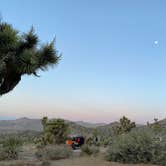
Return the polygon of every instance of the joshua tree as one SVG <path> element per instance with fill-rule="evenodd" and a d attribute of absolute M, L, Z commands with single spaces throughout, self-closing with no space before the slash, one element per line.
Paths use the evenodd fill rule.
<path fill-rule="evenodd" d="M 57 51 L 54 47 L 54 41 L 51 42 L 40 47 L 39 46 L 39 41 L 38 37 L 35 33 L 33 28 L 28 32 L 22 35 L 9 24 L 2 22 L 0 22 L 0 95 L 2 95 L 9 92 L 20 82 L 21 78 L 21 76 L 26 74 L 29 75 L 33 74 L 34 76 L 38 76 L 37 73 L 38 70 L 43 70 L 43 71 L 47 70 L 49 66 L 56 65 L 58 62 L 60 58 Z"/>
<path fill-rule="evenodd" d="M 119 125 L 115 126 L 114 129 L 115 134 L 120 134 L 130 132 L 133 128 L 137 127 L 136 126 L 135 122 L 130 122 L 132 121 L 128 119 L 128 118 L 124 116 L 120 119 L 119 123 L 120 121 Z"/>
<path fill-rule="evenodd" d="M 48 144 L 59 144 L 64 143 L 66 139 L 68 134 L 69 126 L 63 119 L 58 119 L 50 120 L 49 121 L 47 117 L 45 117 L 42 119 L 43 131 L 42 141 L 41 143 L 45 145 Z"/>

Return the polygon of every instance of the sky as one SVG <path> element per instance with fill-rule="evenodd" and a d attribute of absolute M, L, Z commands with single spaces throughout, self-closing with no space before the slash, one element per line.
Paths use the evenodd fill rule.
<path fill-rule="evenodd" d="M 162 119 L 166 117 L 166 37 L 165 38 L 166 30 L 166 0 L 90 0 L 27 0 L 0 0 L 0 12 L 3 20 L 11 24 L 21 32 L 27 32 L 33 25 L 40 39 L 40 44 L 49 42 L 56 36 L 56 41 L 55 46 L 62 56 L 58 66 L 51 68 L 46 72 L 39 72 L 40 78 L 32 76 L 23 76 L 19 85 L 10 93 L 0 98 L 0 119 L 12 119 L 21 117 L 40 118 L 47 116 L 50 118 L 63 118 L 76 121 L 100 122 L 104 122 L 108 123 L 117 120 L 124 115 L 139 123 L 144 123 L 151 121 L 155 118 Z"/>

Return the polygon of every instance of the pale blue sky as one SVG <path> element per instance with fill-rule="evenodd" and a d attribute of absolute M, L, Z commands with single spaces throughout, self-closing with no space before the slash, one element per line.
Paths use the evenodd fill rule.
<path fill-rule="evenodd" d="M 40 117 L 47 115 L 50 117 L 60 117 L 75 120 L 81 120 L 97 122 L 109 122 L 118 119 L 121 115 L 126 115 L 138 122 L 144 122 L 151 120 L 155 117 L 162 118 L 166 117 L 166 103 L 165 105 L 166 93 L 166 30 L 166 4 L 165 0 L 81 0 L 0 0 L 0 11 L 4 20 L 10 23 L 22 32 L 27 31 L 33 25 L 40 38 L 42 43 L 48 42 L 56 36 L 56 47 L 63 55 L 62 59 L 57 67 L 41 74 L 41 78 L 29 77 L 25 76 L 17 88 L 11 93 L 0 98 L 0 116 L 3 118 L 15 118 L 23 116 L 36 117 Z M 153 43 L 158 40 L 158 44 Z"/>

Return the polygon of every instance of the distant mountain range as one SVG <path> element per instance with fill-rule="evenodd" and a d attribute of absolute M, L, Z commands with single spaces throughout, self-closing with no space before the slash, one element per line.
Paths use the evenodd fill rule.
<path fill-rule="evenodd" d="M 89 128 L 95 128 L 100 126 L 104 126 L 108 124 L 104 123 L 92 123 L 81 121 L 76 121 L 75 123 L 81 126 Z"/>
<path fill-rule="evenodd" d="M 42 129 L 41 120 L 39 119 L 35 119 L 23 118 L 19 118 L 21 119 L 11 120 L 0 120 L 0 133 L 14 133 L 24 131 L 42 131 Z"/>
<path fill-rule="evenodd" d="M 30 119 L 25 117 L 23 118 L 22 118 L 14 120 L 0 120 L 0 132 L 1 134 L 10 133 L 14 133 L 28 131 L 33 131 L 40 132 L 42 131 L 42 127 L 41 120 L 39 119 Z M 104 123 L 90 123 L 81 121 L 73 122 L 66 120 L 66 122 L 70 124 L 71 127 L 73 132 L 75 133 L 77 131 L 84 132 L 89 130 L 85 128 L 89 128 L 90 131 L 92 129 L 90 128 L 95 128 L 97 127 L 107 125 Z"/>
<path fill-rule="evenodd" d="M 13 133 L 23 132 L 27 131 L 36 132 L 40 132 L 42 131 L 42 127 L 41 120 L 39 119 L 33 119 L 25 118 L 26 117 L 14 120 L 0 120 L 0 134 Z M 76 133 L 81 134 L 85 133 L 88 134 L 92 133 L 92 131 L 95 127 L 102 135 L 102 133 L 104 134 L 109 133 L 112 129 L 112 127 L 118 124 L 118 122 L 114 122 L 109 124 L 101 123 L 93 123 L 85 122 L 81 121 L 73 122 L 67 120 L 65 121 L 69 124 L 71 131 L 71 133 L 76 134 Z M 166 119 L 158 122 L 164 126 L 166 126 Z M 140 127 L 144 125 L 142 125 L 137 125 L 137 127 Z"/>

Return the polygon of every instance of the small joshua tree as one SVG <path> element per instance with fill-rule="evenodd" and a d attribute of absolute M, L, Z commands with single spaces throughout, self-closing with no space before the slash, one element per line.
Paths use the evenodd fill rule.
<path fill-rule="evenodd" d="M 42 143 L 46 145 L 47 144 L 63 144 L 65 141 L 67 137 L 69 127 L 68 124 L 67 125 L 63 119 L 48 120 L 47 116 L 42 119 L 43 131 Z"/>
<path fill-rule="evenodd" d="M 114 127 L 114 131 L 116 134 L 120 134 L 130 132 L 133 128 L 137 127 L 136 126 L 135 122 L 130 122 L 132 121 L 127 118 L 128 117 L 123 116 L 120 120 L 120 121 L 119 125 L 118 125 Z"/>

